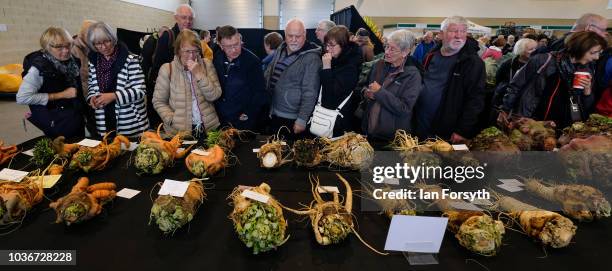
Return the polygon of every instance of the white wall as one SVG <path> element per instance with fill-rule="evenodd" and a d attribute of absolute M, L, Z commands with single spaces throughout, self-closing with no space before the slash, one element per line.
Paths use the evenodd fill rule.
<path fill-rule="evenodd" d="M 361 15 L 385 17 L 445 17 L 453 15 L 461 15 L 467 17 L 494 18 L 539 18 L 562 19 L 576 19 L 582 14 L 590 12 L 599 14 L 608 18 L 612 19 L 612 10 L 607 9 L 608 0 L 492 0 L 436 0 L 428 3 L 423 0 L 336 0 L 336 11 L 354 4 L 357 8 Z"/>
<path fill-rule="evenodd" d="M 178 6 L 179 5 L 183 3 L 183 1 L 181 0 L 120 0 L 122 1 L 140 5 L 159 9 L 167 11 L 174 12 Z"/>

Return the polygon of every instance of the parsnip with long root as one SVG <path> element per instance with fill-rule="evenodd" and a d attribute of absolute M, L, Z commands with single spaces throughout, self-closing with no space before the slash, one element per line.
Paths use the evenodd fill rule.
<path fill-rule="evenodd" d="M 198 180 L 191 180 L 186 192 L 183 197 L 176 197 L 169 195 L 159 195 L 155 200 L 151 209 L 150 218 L 150 222 L 154 220 L 160 230 L 166 234 L 175 232 L 176 230 L 190 222 L 196 214 L 199 207 L 203 202 L 206 196 L 202 182 Z"/>
<path fill-rule="evenodd" d="M 195 145 L 193 145 L 178 154 L 177 151 L 182 144 L 181 133 L 176 134 L 170 141 L 163 140 L 160 133 L 163 124 L 160 124 L 156 132 L 150 131 L 145 131 L 141 137 L 140 143 L 135 152 L 135 160 L 134 164 L 137 169 L 137 174 L 159 174 L 167 167 L 173 165 L 175 159 L 177 159 L 185 157 Z"/>
<path fill-rule="evenodd" d="M 318 191 L 319 187 L 319 179 L 311 176 L 312 194 L 314 198 L 309 207 L 304 210 L 296 210 L 286 207 L 287 210 L 299 215 L 309 215 L 312 228 L 317 242 L 322 245 L 338 244 L 346 239 L 350 233 L 354 233 L 363 244 L 376 253 L 383 255 L 388 254 L 380 252 L 365 242 L 357 232 L 354 227 L 352 209 L 352 190 L 347 180 L 339 174 L 336 174 L 345 187 L 346 191 L 346 197 L 344 203 L 341 202 L 340 197 L 337 192 L 332 192 L 333 197 L 333 201 L 324 201 Z"/>
<path fill-rule="evenodd" d="M 64 223 L 69 226 L 69 225 L 82 222 L 90 219 L 101 213 L 103 205 L 113 200 L 116 195 L 115 189 L 116 185 L 111 182 L 101 183 L 90 185 L 88 177 L 81 177 L 73 187 L 70 193 L 54 202 L 50 203 L 50 207 L 55 210 L 57 216 L 56 223 Z"/>
<path fill-rule="evenodd" d="M 203 155 L 193 152 L 192 152 L 186 157 L 185 162 L 187 169 L 193 174 L 198 177 L 202 177 L 214 175 L 222 169 L 227 165 L 227 159 L 224 150 L 218 145 L 214 145 L 208 149 L 204 152 L 208 155 Z"/>
<path fill-rule="evenodd" d="M 543 245 L 548 245 L 554 248 L 560 248 L 568 246 L 575 234 L 577 228 L 571 220 L 557 213 L 541 209 L 522 202 L 512 197 L 497 195 L 497 200 L 496 205 L 499 210 L 509 212 L 510 216 L 518 221 L 521 228 L 527 235 L 540 241 Z"/>
<path fill-rule="evenodd" d="M 127 150 L 130 146 L 130 142 L 124 135 L 117 135 L 111 144 L 107 143 L 107 138 L 111 133 L 107 133 L 100 144 L 93 148 L 87 147 L 81 147 L 73 156 L 69 167 L 72 169 L 81 169 L 85 172 L 103 170 L 108 164 L 112 160 L 119 156 L 122 152 L 121 145 L 124 145 Z"/>
<path fill-rule="evenodd" d="M 323 154 L 324 160 L 333 166 L 337 166 L 350 169 L 357 170 L 367 167 L 373 159 L 374 154 L 374 150 L 367 140 L 361 135 L 351 132 L 349 132 L 338 138 L 331 139 L 325 138 L 321 138 L 323 146 L 322 152 Z"/>
<path fill-rule="evenodd" d="M 560 204 L 564 213 L 571 218 L 581 221 L 591 221 L 594 219 L 599 219 L 605 217 L 609 217 L 611 213 L 611 208 L 610 204 L 605 198 L 602 192 L 591 186 L 575 184 L 568 184 L 548 186 L 543 184 L 541 180 L 534 178 L 529 178 L 525 180 L 525 186 L 527 190 L 549 201 Z"/>
<path fill-rule="evenodd" d="M 286 234 L 287 223 L 283 215 L 283 211 L 280 204 L 270 195 L 270 185 L 263 183 L 256 187 L 236 187 L 228 198 L 231 199 L 234 208 L 229 218 L 233 221 L 234 227 L 240 239 L 247 247 L 252 248 L 254 254 L 275 249 L 285 243 L 289 238 Z M 250 190 L 267 197 L 267 202 L 253 200 L 242 195 L 245 190 Z"/>
<path fill-rule="evenodd" d="M 506 231 L 502 222 L 494 219 L 489 215 L 481 211 L 463 210 L 459 210 L 453 206 L 453 203 L 463 203 L 463 201 L 454 199 L 444 199 L 435 200 L 434 204 L 442 211 L 444 216 L 448 217 L 448 229 L 455 234 L 455 236 L 462 246 L 475 253 L 485 256 L 495 256 L 501 247 L 503 236 Z M 442 188 L 437 185 L 427 185 L 422 183 L 416 187 L 432 194 L 442 195 Z"/>
<path fill-rule="evenodd" d="M 5 225 L 15 223 L 20 223 L 28 212 L 37 204 L 41 202 L 44 196 L 42 181 L 37 178 L 26 177 L 25 179 L 20 182 L 8 181 L 0 181 L 0 225 Z"/>

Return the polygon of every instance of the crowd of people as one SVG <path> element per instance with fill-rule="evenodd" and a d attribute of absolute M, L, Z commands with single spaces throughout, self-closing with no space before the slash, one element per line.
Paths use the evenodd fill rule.
<path fill-rule="evenodd" d="M 275 32 L 267 34 L 263 41 L 266 57 L 261 60 L 243 45 L 242 36 L 236 28 L 229 25 L 218 27 L 213 42 L 209 31 L 193 31 L 194 12 L 188 5 L 180 5 L 175 12 L 175 26 L 161 29 L 149 49 L 150 59 L 131 54 L 107 23 L 87 20 L 74 38 L 64 29 L 50 26 L 40 37 L 41 49 L 25 56 L 23 82 L 16 96 L 17 103 L 30 106 L 28 120 L 50 137 L 62 135 L 68 137 L 101 136 L 110 131 L 136 138 L 144 131 L 161 123 L 167 133 L 185 132 L 200 140 L 209 131 L 228 126 L 269 134 L 285 129 L 285 136 L 292 139 L 320 135 L 322 127 L 335 137 L 352 130 L 373 139 L 390 140 L 399 128 L 422 138 L 438 137 L 456 143 L 466 142 L 488 125 L 507 121 L 512 115 L 554 121 L 559 129 L 586 118 L 591 112 L 612 115 L 611 77 L 612 73 L 606 18 L 595 14 L 586 14 L 577 20 L 572 30 L 563 37 L 552 42 L 545 36 L 526 35 L 475 39 L 468 34 L 468 21 L 462 16 L 453 16 L 445 19 L 438 34 L 427 32 L 420 38 L 408 30 L 396 30 L 384 38 L 384 53 L 375 57 L 369 31 L 360 28 L 353 35 L 348 28 L 328 20 L 319 21 L 315 33 L 318 41 L 307 41 L 305 23 L 299 19 L 288 20 L 283 35 Z M 312 123 L 313 115 L 331 113 L 328 124 Z"/>

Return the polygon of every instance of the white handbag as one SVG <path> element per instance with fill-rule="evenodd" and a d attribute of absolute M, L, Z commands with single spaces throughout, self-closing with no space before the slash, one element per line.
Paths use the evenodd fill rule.
<path fill-rule="evenodd" d="M 337 108 L 333 110 L 325 108 L 321 105 L 322 87 L 319 93 L 318 101 L 314 109 L 313 114 L 309 122 L 310 126 L 309 130 L 312 134 L 317 136 L 330 138 L 333 136 L 333 132 L 336 120 L 339 115 L 341 118 L 345 117 L 339 112 L 349 100 L 352 95 L 352 91 Z"/>

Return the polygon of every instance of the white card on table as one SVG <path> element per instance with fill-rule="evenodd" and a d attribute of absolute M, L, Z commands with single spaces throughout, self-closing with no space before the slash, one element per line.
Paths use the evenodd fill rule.
<path fill-rule="evenodd" d="M 177 197 L 183 197 L 189 185 L 189 182 L 176 181 L 174 180 L 166 179 L 162 185 L 158 193 L 160 195 L 169 195 Z"/>
<path fill-rule="evenodd" d="M 452 145 L 453 150 L 458 151 L 469 151 L 469 149 L 466 144 L 454 144 L 456 145 Z"/>
<path fill-rule="evenodd" d="M 241 194 L 241 196 L 255 200 L 263 203 L 267 203 L 269 199 L 269 196 L 261 194 L 257 192 L 250 190 L 244 190 Z"/>
<path fill-rule="evenodd" d="M 182 144 L 185 145 L 192 145 L 197 143 L 199 141 L 183 141 Z"/>
<path fill-rule="evenodd" d="M 472 202 L 473 204 L 485 206 L 490 206 L 494 205 L 490 200 L 481 198 L 477 198 L 473 201 Z"/>
<path fill-rule="evenodd" d="M 194 149 L 196 150 L 192 150 L 191 152 L 198 155 L 207 156 L 211 153 L 208 152 L 200 149 Z"/>
<path fill-rule="evenodd" d="M 43 188 L 51 188 L 58 182 L 62 175 L 60 174 L 58 175 L 49 175 L 43 176 Z"/>
<path fill-rule="evenodd" d="M 82 146 L 89 147 L 93 148 L 94 147 L 98 146 L 101 142 L 101 141 L 89 139 L 84 139 L 77 143 L 77 144 Z"/>
<path fill-rule="evenodd" d="M 318 190 L 319 193 L 340 193 L 338 187 L 334 186 L 318 186 L 317 190 Z"/>
<path fill-rule="evenodd" d="M 32 156 L 33 158 L 34 154 L 33 151 L 35 150 L 33 149 L 29 149 L 31 150 L 24 151 L 21 153 L 25 155 Z"/>
<path fill-rule="evenodd" d="M 386 178 L 382 181 L 386 184 L 393 185 L 398 185 L 400 184 L 399 179 L 395 178 Z"/>
<path fill-rule="evenodd" d="M 28 172 L 10 169 L 9 168 L 5 168 L 0 171 L 0 180 L 19 182 L 25 177 L 30 173 Z"/>
<path fill-rule="evenodd" d="M 523 189 L 524 188 L 520 188 L 522 187 L 506 184 L 501 184 L 497 186 L 507 191 L 515 193 L 514 192 L 522 191 Z"/>
<path fill-rule="evenodd" d="M 450 205 L 455 208 L 460 210 L 479 211 L 483 211 L 482 209 L 472 203 L 470 203 L 462 201 L 450 201 Z"/>
<path fill-rule="evenodd" d="M 127 188 L 124 188 L 118 192 L 117 193 L 116 195 L 123 198 L 130 199 L 132 198 L 141 192 L 141 191 L 136 190 Z"/>
<path fill-rule="evenodd" d="M 385 250 L 392 251 L 417 252 L 420 253 L 438 253 L 443 239 L 447 224 L 449 218 L 443 217 L 409 216 L 400 215 L 393 215 L 385 245 Z"/>
<path fill-rule="evenodd" d="M 121 148 L 122 150 L 133 151 L 137 148 L 139 144 L 134 142 L 131 142 L 129 148 L 124 148 L 126 147 L 122 144 L 121 143 Z"/>
<path fill-rule="evenodd" d="M 253 150 L 254 153 L 257 153 L 261 150 L 258 148 L 254 149 Z"/>
<path fill-rule="evenodd" d="M 498 180 L 504 184 L 514 186 L 524 186 L 524 184 L 516 179 L 500 179 Z"/>

